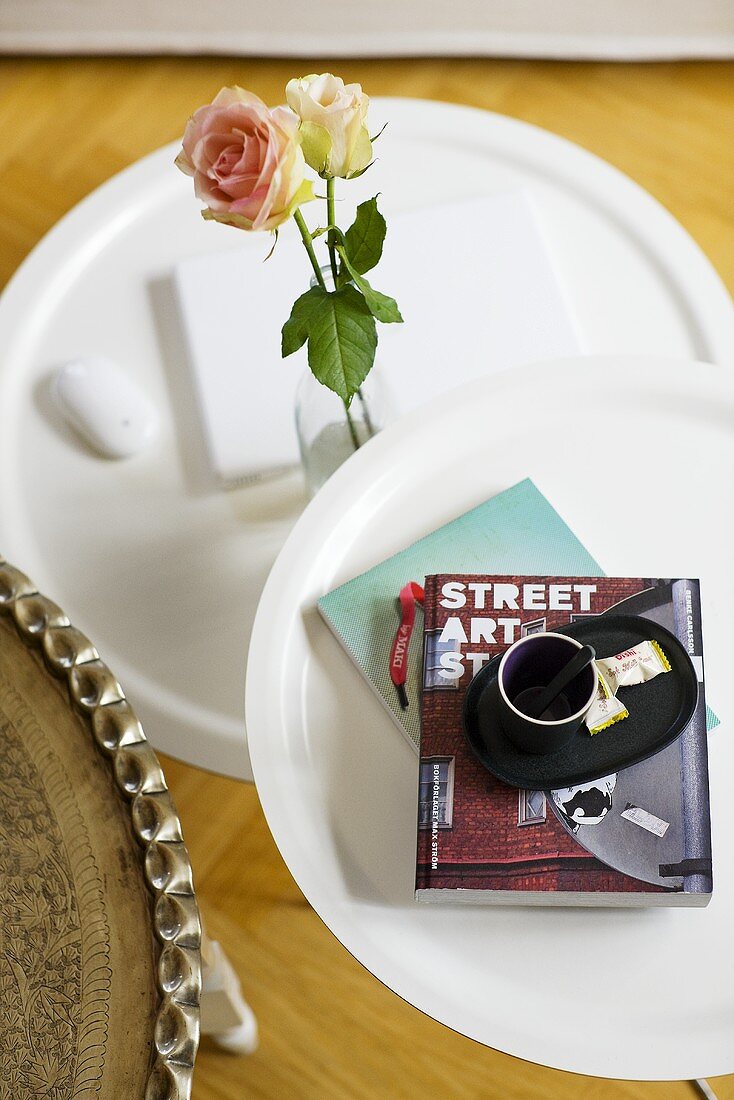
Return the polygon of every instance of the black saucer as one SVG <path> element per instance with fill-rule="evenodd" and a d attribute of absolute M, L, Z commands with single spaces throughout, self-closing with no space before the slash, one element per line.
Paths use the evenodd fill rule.
<path fill-rule="evenodd" d="M 494 703 L 497 692 L 497 673 L 502 654 L 496 656 L 478 672 L 468 687 L 463 710 L 463 728 L 469 746 L 484 767 L 510 786 L 528 789 L 545 790 L 579 785 L 631 766 L 657 753 L 675 740 L 690 722 L 698 700 L 698 682 L 692 662 L 678 639 L 664 627 L 642 616 L 605 614 L 574 623 L 557 631 L 594 646 L 598 657 L 612 656 L 646 639 L 657 640 L 671 664 L 671 671 L 643 684 L 619 689 L 619 698 L 627 707 L 630 716 L 591 737 L 584 725 L 561 749 L 546 755 L 527 754 L 516 748 L 503 732 Z M 484 738 L 479 731 L 480 721 L 484 727 Z"/>

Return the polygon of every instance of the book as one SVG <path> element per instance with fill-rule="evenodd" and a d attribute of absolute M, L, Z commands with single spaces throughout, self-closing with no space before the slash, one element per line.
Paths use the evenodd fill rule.
<path fill-rule="evenodd" d="M 420 709 L 422 654 L 421 621 L 417 621 L 408 647 L 407 708 L 403 709 L 389 674 L 389 655 L 399 621 L 397 597 L 402 587 L 412 579 L 421 583 L 427 574 L 484 572 L 490 565 L 494 572 L 544 573 L 602 576 L 601 568 L 531 480 L 525 479 L 449 522 L 373 568 L 329 592 L 317 601 L 320 613 L 414 749 L 418 753 L 420 734 Z"/>
<path fill-rule="evenodd" d="M 609 578 L 581 576 L 519 575 L 431 575 L 425 581 L 424 660 L 416 875 L 417 900 L 480 903 L 622 905 L 706 905 L 711 898 L 712 882 L 706 719 L 699 581 L 692 579 Z M 690 723 L 674 742 L 655 755 L 631 767 L 577 787 L 541 792 L 511 788 L 489 773 L 474 756 L 463 734 L 462 709 L 466 689 L 477 669 L 518 638 L 607 612 L 612 608 L 659 623 L 675 634 L 691 657 L 699 684 L 698 702 Z M 595 736 L 615 737 L 614 725 Z"/>
<path fill-rule="evenodd" d="M 583 350 L 574 314 L 545 238 L 542 216 L 528 191 L 508 187 L 492 195 L 411 211 L 397 211 L 389 219 L 389 229 L 381 262 L 379 284 L 398 300 L 406 324 L 381 326 L 378 356 L 391 405 L 398 416 L 459 383 L 518 365 L 574 355 Z M 281 357 L 280 331 L 294 300 L 308 288 L 308 265 L 296 232 L 285 226 L 273 260 L 263 264 L 269 245 L 254 239 L 216 254 L 187 257 L 176 266 L 173 282 L 200 420 L 213 474 L 226 486 L 261 477 L 300 461 L 293 415 L 296 390 L 306 366 L 305 349 L 284 361 Z M 430 224 L 431 265 L 415 262 L 425 249 L 426 224 Z M 451 271 L 451 279 L 435 279 L 436 269 Z"/>

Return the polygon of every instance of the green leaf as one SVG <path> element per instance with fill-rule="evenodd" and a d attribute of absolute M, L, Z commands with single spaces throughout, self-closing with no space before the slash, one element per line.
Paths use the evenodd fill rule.
<path fill-rule="evenodd" d="M 394 299 L 374 289 L 367 280 L 356 271 L 342 246 L 337 248 L 355 284 L 362 294 L 370 311 L 376 319 L 383 323 L 402 323 L 403 319 L 396 302 Z"/>
<path fill-rule="evenodd" d="M 289 318 L 282 328 L 282 357 L 285 358 L 303 346 L 307 339 L 314 320 L 322 306 L 324 299 L 328 298 L 328 294 L 320 285 L 310 289 L 298 298 L 294 304 Z"/>
<path fill-rule="evenodd" d="M 308 344 L 308 358 L 310 369 L 317 379 L 349 404 L 373 365 L 377 340 L 375 321 L 364 298 L 354 286 L 348 285 L 324 296 L 309 323 Z"/>
<path fill-rule="evenodd" d="M 387 229 L 385 220 L 377 207 L 377 196 L 358 205 L 354 223 L 350 226 L 345 235 L 345 242 L 351 265 L 359 274 L 363 274 L 375 267 L 380 260 Z"/>

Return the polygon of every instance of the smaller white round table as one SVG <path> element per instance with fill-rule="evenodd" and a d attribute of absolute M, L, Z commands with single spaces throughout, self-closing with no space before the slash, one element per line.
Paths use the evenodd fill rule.
<path fill-rule="evenodd" d="M 256 784 L 272 833 L 295 879 L 328 927 L 360 962 L 405 1000 L 461 1033 L 508 1053 L 561 1069 L 607 1077 L 647 1079 L 697 1078 L 734 1072 L 734 968 L 731 938 L 734 868 L 728 786 L 734 752 L 727 723 L 732 709 L 730 608 L 734 605 L 730 492 L 734 470 L 734 376 L 719 367 L 663 359 L 607 357 L 542 365 L 483 380 L 450 394 L 380 434 L 336 473 L 298 521 L 267 582 L 254 625 L 247 676 L 247 727 Z M 713 900 L 706 909 L 619 909 L 423 906 L 413 900 L 418 759 L 317 613 L 317 597 L 526 476 L 531 477 L 609 575 L 701 577 L 708 699 L 723 722 L 709 738 L 715 884 Z"/>

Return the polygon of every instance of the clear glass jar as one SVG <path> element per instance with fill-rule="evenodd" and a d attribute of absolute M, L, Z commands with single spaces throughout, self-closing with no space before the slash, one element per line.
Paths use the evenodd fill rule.
<path fill-rule="evenodd" d="M 337 468 L 384 426 L 387 401 L 378 366 L 376 362 L 347 411 L 340 397 L 316 380 L 309 368 L 304 372 L 296 392 L 295 418 L 302 463 L 309 496 L 313 496 Z"/>
<path fill-rule="evenodd" d="M 372 437 L 384 427 L 389 413 L 389 399 L 376 361 L 348 408 L 336 394 L 318 381 L 307 367 L 296 390 L 295 421 L 308 496 L 314 496 L 335 470 Z M 326 267 L 322 270 L 328 289 L 333 285 L 330 267 Z"/>

